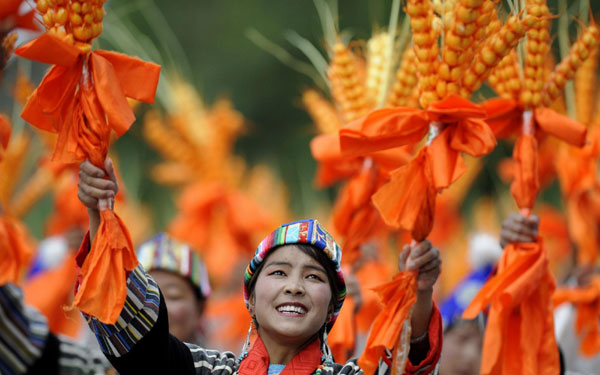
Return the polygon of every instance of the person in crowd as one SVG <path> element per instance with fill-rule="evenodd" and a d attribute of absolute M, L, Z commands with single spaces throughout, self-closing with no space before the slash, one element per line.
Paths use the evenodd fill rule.
<path fill-rule="evenodd" d="M 139 266 L 127 276 L 128 296 L 117 325 L 107 325 L 90 316 L 90 326 L 96 335 L 103 351 L 120 374 L 158 373 L 189 374 L 358 374 L 362 372 L 355 359 L 343 364 L 335 363 L 327 344 L 327 336 L 333 325 L 344 301 L 346 288 L 340 263 L 341 249 L 325 229 L 315 220 L 305 220 L 282 225 L 262 241 L 246 270 L 244 280 L 244 298 L 253 322 L 246 342 L 239 357 L 230 352 L 211 351 L 192 344 L 186 344 L 169 334 L 168 310 L 164 296 L 154 279 Z M 439 252 L 428 240 L 411 247 L 405 246 L 402 267 L 411 270 L 418 270 L 417 295 L 411 321 L 411 343 L 406 373 L 432 374 L 436 372 L 442 343 L 440 315 L 432 300 L 433 287 L 440 273 L 441 263 Z M 98 228 L 100 217 L 97 208 L 100 199 L 113 197 L 118 188 L 116 179 L 86 161 L 80 165 L 79 198 L 87 208 L 90 219 L 90 230 L 81 247 L 77 258 L 80 263 L 84 261 Z M 390 371 L 391 357 L 386 355 L 380 362 L 378 373 L 386 373 Z M 256 332 L 256 339 L 250 344 L 251 332 Z"/>

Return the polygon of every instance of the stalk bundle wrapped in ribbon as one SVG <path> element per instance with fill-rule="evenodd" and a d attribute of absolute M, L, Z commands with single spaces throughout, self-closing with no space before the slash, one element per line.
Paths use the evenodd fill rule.
<path fill-rule="evenodd" d="M 21 115 L 24 119 L 37 128 L 59 134 L 52 160 L 68 163 L 78 162 L 88 159 L 96 166 L 103 168 L 108 149 L 110 134 L 113 129 L 118 137 L 125 133 L 136 119 L 127 101 L 127 97 L 149 103 L 153 102 L 160 72 L 160 66 L 118 53 L 91 49 L 91 41 L 101 33 L 105 0 L 37 0 L 37 6 L 48 32 L 15 51 L 21 57 L 53 65 L 40 84 L 30 97 Z M 126 297 L 125 273 L 135 268 L 137 261 L 127 229 L 112 210 L 112 202 L 100 201 L 101 223 L 90 253 L 82 267 L 83 278 L 74 300 L 74 306 L 108 324 L 115 324 Z"/>
<path fill-rule="evenodd" d="M 481 290 L 464 313 L 463 318 L 472 319 L 489 304 L 491 305 L 484 343 L 481 374 L 499 374 L 517 372 L 524 374 L 554 374 L 559 372 L 558 350 L 554 335 L 552 309 L 552 294 L 556 286 L 548 266 L 548 255 L 539 236 L 535 243 L 511 243 L 504 250 L 497 273 Z M 550 14 L 545 0 L 526 0 L 526 12 L 540 17 L 528 33 L 522 83 L 500 91 L 503 98 L 493 99 L 484 104 L 489 116 L 487 120 L 497 137 L 502 138 L 515 134 L 519 136 L 512 155 L 516 165 L 515 177 L 510 190 L 522 213 L 528 217 L 533 207 L 539 187 L 537 162 L 538 158 L 538 140 L 546 133 L 578 147 L 584 146 L 587 129 L 581 124 L 548 108 L 552 101 L 558 97 L 567 80 L 573 78 L 574 72 L 598 42 L 599 34 L 597 27 L 593 25 L 586 29 L 571 50 L 571 56 L 566 57 L 551 74 L 546 75 L 544 61 L 550 48 L 549 39 Z M 521 67 L 513 59 L 511 68 L 518 77 Z"/>
<path fill-rule="evenodd" d="M 425 135 L 429 134 L 426 144 L 418 152 L 411 162 L 393 171 L 389 182 L 381 187 L 371 198 L 387 224 L 410 231 L 415 242 L 424 240 L 432 229 L 437 194 L 455 182 L 466 170 L 461 152 L 477 157 L 484 156 L 494 149 L 496 140 L 490 126 L 485 122 L 486 109 L 467 100 L 488 76 L 492 70 L 510 51 L 534 24 L 535 16 L 518 14 L 509 18 L 504 25 L 498 22 L 490 22 L 495 14 L 495 3 L 481 0 L 456 0 L 450 8 L 440 7 L 428 0 L 408 0 L 406 6 L 412 29 L 413 54 L 416 61 L 420 105 L 425 109 L 398 107 L 378 109 L 352 122 L 339 131 L 341 153 L 347 157 L 367 154 L 409 145 L 417 146 Z M 375 324 L 383 332 L 395 332 L 384 337 L 375 333 L 370 336 L 365 352 L 358 362 L 367 374 L 375 368 L 377 357 L 394 342 L 397 351 L 409 345 L 410 313 L 400 314 L 411 309 L 388 302 Z M 412 272 L 403 277 L 394 278 L 394 293 L 388 301 L 404 301 L 412 305 L 415 301 L 417 272 Z M 397 358 L 393 371 L 400 374 L 404 371 L 406 358 Z M 404 316 L 401 332 L 391 328 L 398 323 L 390 316 Z M 442 32 L 445 36 L 440 57 L 438 38 Z"/>

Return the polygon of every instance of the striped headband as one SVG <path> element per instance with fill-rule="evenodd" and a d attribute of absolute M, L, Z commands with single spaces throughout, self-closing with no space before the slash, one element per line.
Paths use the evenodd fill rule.
<path fill-rule="evenodd" d="M 165 233 L 160 233 L 149 240 L 141 244 L 137 251 L 137 256 L 140 263 L 147 271 L 156 270 L 162 270 L 170 272 L 189 280 L 198 293 L 199 297 L 206 298 L 210 296 L 211 292 L 207 271 L 205 265 L 197 253 L 193 251 L 189 245 L 175 240 Z"/>
<path fill-rule="evenodd" d="M 346 294 L 346 288 L 343 273 L 341 267 L 341 249 L 332 237 L 320 224 L 317 220 L 309 219 L 300 221 L 284 224 L 275 230 L 260 243 L 250 263 L 246 269 L 244 277 L 244 299 L 247 307 L 249 310 L 249 293 L 248 289 L 253 276 L 260 265 L 271 251 L 283 245 L 294 244 L 306 244 L 323 251 L 332 262 L 337 276 L 335 281 L 338 285 L 339 289 L 339 294 L 334 305 L 334 310 L 332 318 L 327 325 L 328 332 L 333 325 L 342 307 Z"/>

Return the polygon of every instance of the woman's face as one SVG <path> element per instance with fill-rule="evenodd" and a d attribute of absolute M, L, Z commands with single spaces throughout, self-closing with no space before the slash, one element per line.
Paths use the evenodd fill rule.
<path fill-rule="evenodd" d="M 294 245 L 286 245 L 274 251 L 267 259 L 264 266 L 258 276 L 250 303 L 253 315 L 258 323 L 258 331 L 263 341 L 273 341 L 277 343 L 301 345 L 307 342 L 325 323 L 332 310 L 330 302 L 332 298 L 331 290 L 325 269 L 314 259 L 300 250 Z"/>
<path fill-rule="evenodd" d="M 166 271 L 158 270 L 151 270 L 150 274 L 159 286 L 167 306 L 169 323 L 169 332 L 179 339 L 185 342 L 194 342 L 201 326 L 202 318 L 202 304 L 198 301 L 190 283 L 182 277 Z"/>
<path fill-rule="evenodd" d="M 444 343 L 442 351 L 440 367 L 440 374 L 449 375 L 478 375 L 481 363 L 482 339 L 482 335 L 477 324 L 468 322 L 456 324 L 457 325 L 444 334 Z"/>

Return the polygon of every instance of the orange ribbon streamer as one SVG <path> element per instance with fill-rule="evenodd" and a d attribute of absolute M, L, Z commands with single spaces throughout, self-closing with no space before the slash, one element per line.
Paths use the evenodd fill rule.
<path fill-rule="evenodd" d="M 490 307 L 484 341 L 481 370 L 482 375 L 518 374 L 529 375 L 549 375 L 559 373 L 559 356 L 554 334 L 551 298 L 555 288 L 554 280 L 549 270 L 547 253 L 543 248 L 543 241 L 539 237 L 536 243 L 516 243 L 507 245 L 500 260 L 497 272 L 478 293 L 464 312 L 463 319 L 473 319 L 490 304 Z"/>
<path fill-rule="evenodd" d="M 402 333 L 406 334 L 408 332 L 402 329 L 405 322 L 409 318 L 412 307 L 416 300 L 417 283 L 416 272 L 412 271 L 398 273 L 390 282 L 372 289 L 379 294 L 380 298 L 384 305 L 381 311 L 373 323 L 366 345 L 365 349 L 358 360 L 358 364 L 365 374 L 374 374 L 379 364 L 379 360 L 384 357 L 385 349 L 395 348 Z M 409 348 L 404 348 L 407 354 Z"/>
<path fill-rule="evenodd" d="M 335 324 L 328 336 L 328 344 L 337 363 L 345 363 L 349 360 L 355 349 L 356 326 L 355 311 L 355 303 L 352 297 L 347 297 L 341 310 L 339 315 L 336 320 Z"/>
<path fill-rule="evenodd" d="M 28 122 L 37 128 L 59 134 L 52 159 L 64 163 L 74 163 L 88 159 L 95 165 L 102 168 L 107 154 L 111 129 L 119 136 L 126 132 L 136 119 L 127 101 L 127 97 L 149 103 L 153 103 L 160 72 L 160 66 L 121 54 L 107 51 L 96 51 L 86 52 L 46 33 L 15 51 L 21 57 L 53 65 L 40 84 L 29 98 L 21 115 Z M 134 250 L 126 227 L 112 210 L 102 210 L 100 227 L 92 245 L 92 250 L 82 266 L 82 281 L 72 304 L 89 315 L 95 316 L 103 323 L 114 324 L 122 310 L 126 295 L 126 272 L 134 269 L 138 265 Z"/>
<path fill-rule="evenodd" d="M 10 139 L 11 132 L 12 130 L 9 122 L 5 115 L 1 114 L 0 115 L 0 145 L 4 149 L 8 148 L 8 143 Z M 2 160 L 3 152 L 1 148 L 0 151 L 0 161 Z"/>
<path fill-rule="evenodd" d="M 576 326 L 575 327 L 576 333 L 582 336 L 582 340 L 580 346 L 581 353 L 589 357 L 597 355 L 600 351 L 600 329 L 599 325 L 600 313 L 600 276 L 596 275 L 588 286 L 574 289 L 566 288 L 560 288 L 556 290 L 553 296 L 553 301 L 555 306 L 568 302 L 574 304 L 577 310 Z"/>
<path fill-rule="evenodd" d="M 127 277 L 126 272 L 135 269 L 138 263 L 129 234 L 120 218 L 111 210 L 100 210 L 101 222 L 89 253 L 84 261 L 81 271 L 83 278 L 74 299 L 73 304 L 86 314 L 96 317 L 103 323 L 114 324 L 118 318 L 124 305 L 127 293 L 126 281 Z"/>
<path fill-rule="evenodd" d="M 435 197 L 438 191 L 449 186 L 467 170 L 460 152 L 465 152 L 474 156 L 482 156 L 490 152 L 496 145 L 494 135 L 484 120 L 485 112 L 482 108 L 466 100 L 456 96 L 451 96 L 441 101 L 433 104 L 425 111 L 403 108 L 394 108 L 376 111 L 360 121 L 351 124 L 351 129 L 344 128 L 340 132 L 340 140 L 343 151 L 351 154 L 376 151 L 388 147 L 396 147 L 419 141 L 426 132 L 431 122 L 438 122 L 445 126 L 439 135 L 428 145 L 421 149 L 415 158 L 408 164 L 392 172 L 390 182 L 382 187 L 373 197 L 373 202 L 380 212 L 386 224 L 411 231 L 415 240 L 422 241 L 432 229 L 435 204 Z"/>
<path fill-rule="evenodd" d="M 31 261 L 33 254 L 33 250 L 27 239 L 24 227 L 14 219 L 0 215 L 0 286 L 9 282 L 15 283 L 19 283 L 21 279 L 22 273 L 25 268 Z"/>
<path fill-rule="evenodd" d="M 77 272 L 74 260 L 74 256 L 70 255 L 55 269 L 47 270 L 31 279 L 23 286 L 23 290 L 26 304 L 33 306 L 39 310 L 48 320 L 48 325 L 51 331 L 55 334 L 61 334 L 76 338 L 82 325 L 80 315 L 76 310 L 72 309 L 68 311 L 64 307 L 71 305 L 71 299 L 74 287 L 77 277 Z"/>

